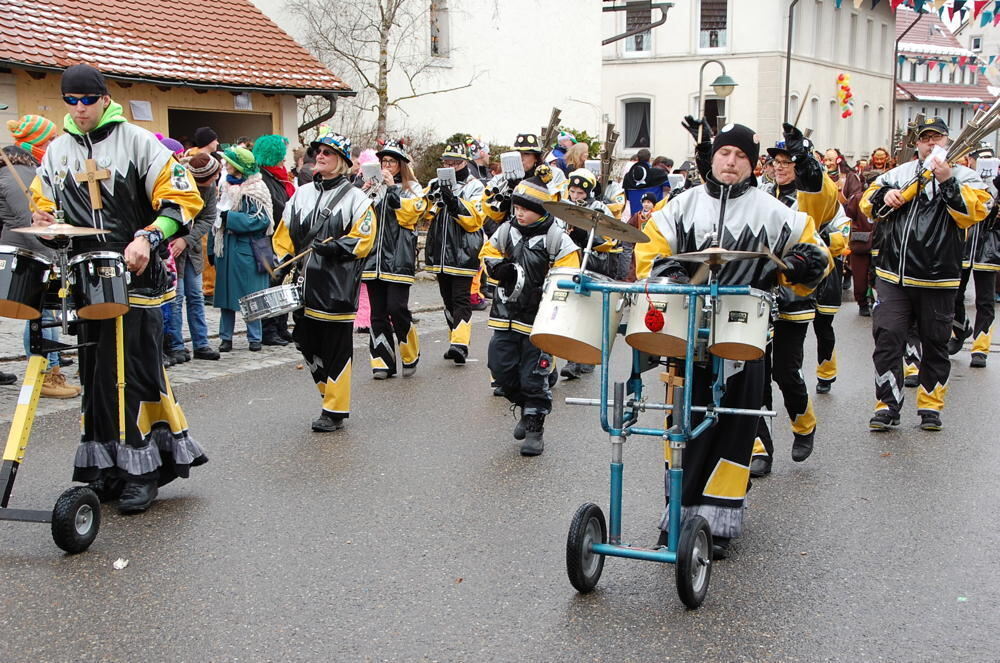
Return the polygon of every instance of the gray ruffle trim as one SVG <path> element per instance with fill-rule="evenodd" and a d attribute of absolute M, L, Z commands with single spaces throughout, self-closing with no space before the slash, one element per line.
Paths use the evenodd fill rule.
<path fill-rule="evenodd" d="M 160 451 L 171 456 L 176 465 L 192 465 L 195 460 L 205 455 L 204 451 L 196 441 L 191 437 L 187 431 L 177 435 L 161 429 L 154 429 L 153 435 Z"/>
<path fill-rule="evenodd" d="M 74 466 L 81 468 L 90 468 L 95 467 L 101 469 L 112 468 L 115 464 L 114 458 L 116 454 L 118 442 L 106 442 L 88 441 L 79 443 L 75 455 Z"/>
<path fill-rule="evenodd" d="M 729 538 L 736 538 L 742 535 L 745 506 L 735 507 L 725 507 L 713 505 L 695 505 L 682 507 L 682 522 L 694 515 L 700 515 L 708 521 L 713 536 L 719 536 Z M 669 531 L 669 519 L 668 512 L 665 508 L 660 520 L 659 528 L 664 531 Z"/>
<path fill-rule="evenodd" d="M 123 445 L 119 446 L 117 452 L 117 466 L 130 475 L 144 475 L 158 469 L 162 464 L 159 448 L 154 444 L 149 444 L 140 448 Z"/>

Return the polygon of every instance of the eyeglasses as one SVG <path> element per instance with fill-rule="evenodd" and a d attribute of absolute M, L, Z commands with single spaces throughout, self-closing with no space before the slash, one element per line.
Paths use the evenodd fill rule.
<path fill-rule="evenodd" d="M 772 162 L 775 167 L 785 167 L 792 166 L 794 162 L 790 161 L 774 159 Z"/>
<path fill-rule="evenodd" d="M 394 159 L 390 158 L 383 158 L 380 162 L 382 166 L 390 166 L 398 164 L 398 161 Z"/>
<path fill-rule="evenodd" d="M 943 138 L 944 134 L 938 132 L 932 131 L 928 131 L 919 135 L 917 139 L 919 141 L 924 141 L 928 142 L 937 140 Z"/>
<path fill-rule="evenodd" d="M 70 106 L 75 106 L 79 103 L 81 103 L 85 106 L 90 106 L 98 102 L 102 97 L 102 95 L 88 95 L 79 97 L 70 95 L 63 96 L 63 101 Z"/>

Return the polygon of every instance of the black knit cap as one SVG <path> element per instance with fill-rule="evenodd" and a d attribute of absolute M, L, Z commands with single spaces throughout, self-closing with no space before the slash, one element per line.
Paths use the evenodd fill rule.
<path fill-rule="evenodd" d="M 210 127 L 205 126 L 195 130 L 193 139 L 196 147 L 201 148 L 205 147 L 214 141 L 218 139 L 217 133 Z"/>
<path fill-rule="evenodd" d="M 105 79 L 99 70 L 90 65 L 84 64 L 77 64 L 69 67 L 63 72 L 61 80 L 61 91 L 62 95 L 71 94 L 84 94 L 107 95 L 108 91 Z"/>
<path fill-rule="evenodd" d="M 744 125 L 731 123 L 723 127 L 715 138 L 712 145 L 712 156 L 723 146 L 734 146 L 741 150 L 746 156 L 752 166 L 758 162 L 760 143 L 758 135 L 751 129 Z"/>

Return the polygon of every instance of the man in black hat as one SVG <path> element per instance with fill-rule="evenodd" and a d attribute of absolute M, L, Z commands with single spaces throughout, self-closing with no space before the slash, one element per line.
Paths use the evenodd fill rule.
<path fill-rule="evenodd" d="M 197 128 L 193 137 L 193 141 L 198 152 L 214 153 L 218 150 L 219 140 L 217 133 L 209 126 Z"/>
<path fill-rule="evenodd" d="M 693 188 L 673 198 L 645 224 L 644 231 L 651 241 L 635 245 L 637 278 L 659 275 L 685 279 L 690 268 L 669 258 L 679 253 L 699 251 L 715 245 L 727 250 L 756 251 L 762 243 L 782 258 L 787 268 L 778 274 L 773 262 L 765 258 L 729 262 L 720 268 L 718 278 L 720 285 L 747 285 L 766 290 L 778 284 L 790 287 L 799 294 L 807 295 L 832 268 L 829 253 L 815 229 L 812 205 L 820 200 L 805 199 L 796 212 L 757 188 L 753 172 L 759 150 L 759 138 L 751 128 L 737 124 L 726 125 L 712 142 L 709 130 L 692 118 L 689 122 L 700 141 L 696 149 L 704 165 L 705 186 Z M 707 430 L 684 453 L 683 516 L 698 514 L 708 520 L 720 556 L 724 556 L 729 540 L 742 534 L 743 517 L 757 417 L 720 414 L 717 425 Z M 764 360 L 724 361 L 725 386 L 720 406 L 760 410 L 764 401 Z M 713 364 L 698 364 L 691 387 L 695 406 L 713 403 Z M 661 530 L 669 525 L 665 514 L 660 524 Z M 697 425 L 701 417 L 695 413 L 693 424 Z"/>
<path fill-rule="evenodd" d="M 116 320 L 81 321 L 79 328 L 80 351 L 80 374 L 83 391 L 81 444 L 77 447 L 73 479 L 91 484 L 103 501 L 117 499 L 121 513 L 144 512 L 156 497 L 158 487 L 179 476 L 188 477 L 189 468 L 208 461 L 203 451 L 189 434 L 187 422 L 166 381 L 160 354 L 163 331 L 161 305 L 175 296 L 159 250 L 168 238 L 185 236 L 203 204 L 193 178 L 153 134 L 126 121 L 121 106 L 111 100 L 103 75 L 92 66 L 81 64 L 67 68 L 60 83 L 66 108 L 65 132 L 51 143 L 31 187 L 36 208 L 32 224 L 46 227 L 54 222 L 53 211 L 60 209 L 70 225 L 107 230 L 105 234 L 75 239 L 73 253 L 120 251 L 132 276 L 128 289 L 130 311 L 123 317 L 124 339 L 116 339 Z M 121 342 L 125 353 L 125 404 L 117 403 L 117 344 Z M 119 431 L 119 406 L 125 410 L 125 431 Z"/>
<path fill-rule="evenodd" d="M 876 406 L 868 427 L 875 432 L 885 431 L 898 424 L 903 400 L 902 363 L 908 328 L 915 322 L 921 346 L 917 408 L 923 430 L 936 431 L 942 428 L 941 417 L 950 369 L 947 346 L 954 314 L 954 298 L 961 281 L 961 264 L 965 231 L 984 219 L 989 211 L 990 195 L 977 173 L 960 165 L 951 166 L 943 157 L 949 141 L 947 124 L 939 117 L 931 117 L 919 129 L 916 146 L 917 158 L 880 175 L 861 198 L 861 211 L 870 218 L 883 217 L 875 227 L 881 251 L 875 260 L 877 301 L 872 314 L 873 326 Z M 915 177 L 929 170 L 931 177 L 920 181 L 923 186 L 909 185 Z"/>

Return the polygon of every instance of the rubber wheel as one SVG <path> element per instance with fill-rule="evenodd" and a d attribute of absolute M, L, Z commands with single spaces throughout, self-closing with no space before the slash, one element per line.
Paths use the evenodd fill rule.
<path fill-rule="evenodd" d="M 53 508 L 51 525 L 53 540 L 58 547 L 67 552 L 73 554 L 85 551 L 93 543 L 99 531 L 101 519 L 101 510 L 99 498 L 93 490 L 86 486 L 77 486 L 64 491 Z"/>
<path fill-rule="evenodd" d="M 593 543 L 607 543 L 607 528 L 605 518 L 599 506 L 587 502 L 579 507 L 572 520 L 567 540 L 567 570 L 570 582 L 580 593 L 587 593 L 593 590 L 600 578 L 606 556 L 592 553 L 590 548 Z"/>
<path fill-rule="evenodd" d="M 712 566 L 712 536 L 707 520 L 701 516 L 693 516 L 684 523 L 680 536 L 676 564 L 676 580 L 679 598 L 690 609 L 696 609 L 702 604 L 708 592 Z"/>

